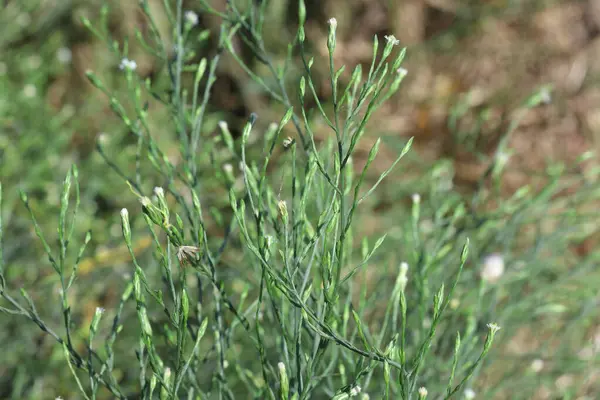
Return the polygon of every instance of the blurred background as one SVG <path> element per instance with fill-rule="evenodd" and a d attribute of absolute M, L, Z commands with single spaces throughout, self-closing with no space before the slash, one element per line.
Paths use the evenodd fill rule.
<path fill-rule="evenodd" d="M 365 159 L 377 136 L 387 137 L 370 174 L 379 176 L 395 158 L 402 143 L 414 135 L 415 141 L 404 181 L 385 181 L 372 214 L 365 218 L 361 234 L 373 235 L 390 227 L 389 216 L 399 201 L 395 194 L 399 185 L 420 189 L 414 179 L 435 166 L 444 165 L 452 172 L 445 184 L 466 196 L 476 188 L 505 132 L 514 128 L 509 140 L 510 158 L 501 189 L 509 197 L 521 186 L 542 184 L 542 173 L 552 166 L 574 164 L 584 152 L 597 150 L 600 138 L 600 0 L 306 0 L 308 17 L 306 27 L 307 40 L 315 57 L 327 57 L 327 20 L 334 16 L 338 22 L 336 65 L 346 64 L 345 81 L 356 64 L 368 67 L 371 61 L 373 36 L 393 35 L 408 49 L 404 67 L 409 71 L 398 94 L 373 117 L 374 124 L 360 144 L 356 157 Z M 32 287 L 30 295 L 48 316 L 56 312 L 45 302 L 58 302 L 57 285 L 35 239 L 28 214 L 20 202 L 17 188 L 28 191 L 43 230 L 54 233 L 62 180 L 73 161 L 79 166 L 82 192 L 79 234 L 92 227 L 93 239 L 79 270 L 89 296 L 79 303 L 76 317 L 84 337 L 95 307 L 110 304 L 119 296 L 130 257 L 122 246 L 118 210 L 138 203 L 120 177 L 108 169 L 95 149 L 98 138 L 105 140 L 112 157 L 126 168 L 135 162 L 135 150 L 105 96 L 90 84 L 84 73 L 93 69 L 112 90 L 125 94 L 127 88 L 119 75 L 119 59 L 80 22 L 83 16 L 94 23 L 100 20 L 101 0 L 6 0 L 0 11 L 0 177 L 3 187 L 4 258 L 6 276 L 11 288 Z M 0 398 L 53 398 L 72 389 L 72 382 L 62 357 L 62 350 L 29 322 L 0 313 Z M 600 328 L 596 317 L 588 318 L 598 304 L 597 270 L 582 278 L 591 283 L 588 291 L 578 289 L 579 310 L 586 318 L 569 339 L 576 363 L 566 369 L 571 360 L 563 360 L 531 380 L 524 398 L 593 398 L 600 376 L 597 353 L 600 349 Z M 218 121 L 226 120 L 236 134 L 251 112 L 257 113 L 263 126 L 279 119 L 285 109 L 272 101 L 229 56 L 223 57 L 204 129 L 215 131 Z M 136 1 L 111 1 L 107 20 L 111 35 L 119 41 L 130 38 L 130 54 L 141 77 L 154 77 L 161 68 L 152 56 L 133 43 L 137 29 L 148 29 Z M 276 62 L 282 61 L 298 27 L 296 0 L 270 0 L 265 28 L 268 49 Z M 538 329 L 552 333 L 538 336 L 535 323 L 513 333 L 501 353 L 520 365 L 530 366 L 532 358 L 527 355 L 546 338 L 560 342 L 561 324 L 552 319 Z M 573 257 L 587 257 L 599 242 L 597 204 L 586 204 L 590 227 L 566 248 Z M 313 71 L 319 96 L 326 101 L 331 91 L 326 63 L 317 63 Z M 154 135 L 168 150 L 174 136 L 161 125 L 161 110 L 152 115 Z M 159 18 L 163 0 L 147 0 L 165 37 L 169 37 L 168 20 Z M 219 19 L 200 12 L 200 29 L 217 30 Z M 541 96 L 542 105 L 521 113 L 532 92 Z M 260 75 L 264 66 L 242 51 L 245 61 Z M 329 133 L 326 124 L 316 125 L 314 134 L 324 139 Z M 199 55 L 216 53 L 215 42 L 196 50 Z M 297 82 L 302 71 L 298 65 L 290 70 L 289 83 Z M 590 161 L 579 165 L 581 176 L 598 165 Z M 201 11 L 197 2 L 185 0 L 185 9 Z M 225 8 L 226 0 L 209 1 L 217 11 Z M 136 245 L 141 253 L 151 242 L 140 238 Z M 495 398 L 515 398 L 501 393 Z"/>

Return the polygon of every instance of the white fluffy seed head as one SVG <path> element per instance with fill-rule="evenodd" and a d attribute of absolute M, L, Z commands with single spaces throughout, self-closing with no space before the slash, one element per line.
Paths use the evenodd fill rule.
<path fill-rule="evenodd" d="M 331 18 L 328 20 L 328 24 L 334 29 L 337 27 L 337 22 L 336 18 Z"/>
<path fill-rule="evenodd" d="M 418 390 L 419 395 L 423 397 L 427 396 L 428 392 L 426 388 L 424 387 L 420 387 Z"/>

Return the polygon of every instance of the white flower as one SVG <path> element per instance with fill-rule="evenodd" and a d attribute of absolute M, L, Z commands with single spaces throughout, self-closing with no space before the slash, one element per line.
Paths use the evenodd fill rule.
<path fill-rule="evenodd" d="M 62 400 L 64 399 L 60 396 L 59 396 L 54 399 L 56 400 Z"/>
<path fill-rule="evenodd" d="M 293 143 L 293 139 L 291 137 L 287 137 L 287 138 L 283 140 L 283 145 L 286 149 L 290 147 Z"/>
<path fill-rule="evenodd" d="M 497 331 L 501 329 L 501 327 L 495 323 L 488 323 L 486 326 L 493 332 L 491 333 L 496 333 Z"/>
<path fill-rule="evenodd" d="M 401 289 L 403 291 L 406 287 L 408 280 L 407 276 L 407 272 L 409 267 L 407 263 L 403 261 L 400 265 L 399 282 Z"/>
<path fill-rule="evenodd" d="M 223 368 L 226 369 L 228 368 L 229 364 L 230 363 L 226 360 L 224 360 L 223 363 Z"/>
<path fill-rule="evenodd" d="M 277 365 L 279 370 L 281 374 L 285 373 L 286 369 L 285 364 L 283 362 L 279 362 Z"/>
<path fill-rule="evenodd" d="M 366 393 L 363 393 L 361 397 L 361 400 L 370 400 L 370 396 Z"/>
<path fill-rule="evenodd" d="M 120 212 L 121 217 L 126 218 L 128 217 L 128 210 L 126 208 L 122 208 L 122 210 Z"/>
<path fill-rule="evenodd" d="M 197 14 L 193 11 L 190 10 L 185 12 L 184 17 L 187 23 L 192 26 L 196 26 L 198 24 L 199 20 L 199 18 Z"/>
<path fill-rule="evenodd" d="M 464 398 L 470 400 L 474 399 L 476 396 L 476 394 L 474 390 L 470 388 L 466 388 L 464 392 Z"/>
<path fill-rule="evenodd" d="M 419 395 L 422 397 L 423 397 L 427 396 L 428 392 L 426 388 L 424 387 L 420 387 L 418 390 Z"/>
<path fill-rule="evenodd" d="M 412 199 L 413 203 L 418 204 L 420 203 L 421 199 L 421 198 L 420 194 L 416 193 L 415 192 L 412 196 Z"/>
<path fill-rule="evenodd" d="M 386 35 L 385 38 L 387 42 L 395 46 L 396 45 L 397 45 L 401 42 L 397 39 L 396 39 L 394 35 Z"/>
<path fill-rule="evenodd" d="M 460 304 L 460 302 L 459 300 L 454 298 L 449 303 L 450 308 L 454 310 L 458 308 Z"/>
<path fill-rule="evenodd" d="M 123 58 L 120 63 L 119 65 L 119 69 L 124 70 L 135 71 L 137 68 L 137 64 L 134 60 L 130 60 L 127 58 Z"/>
<path fill-rule="evenodd" d="M 551 91 L 546 87 L 545 87 L 541 90 L 540 95 L 540 99 L 543 104 L 550 104 L 552 100 L 551 93 Z"/>
<path fill-rule="evenodd" d="M 164 189 L 161 187 L 155 187 L 153 191 L 154 191 L 155 195 L 160 197 L 164 196 Z"/>
<path fill-rule="evenodd" d="M 223 165 L 223 170 L 227 173 L 232 173 L 233 171 L 233 166 L 229 163 L 227 163 Z"/>
<path fill-rule="evenodd" d="M 358 395 L 361 391 L 361 387 L 357 385 L 356 387 L 351 388 L 349 395 L 350 393 L 350 397 L 354 397 Z"/>
<path fill-rule="evenodd" d="M 71 50 L 67 47 L 62 47 L 57 50 L 56 56 L 59 62 L 63 64 L 68 64 L 72 59 L 72 54 Z"/>
<path fill-rule="evenodd" d="M 541 359 L 536 359 L 534 360 L 533 360 L 530 366 L 531 370 L 536 373 L 539 373 L 544 367 L 544 361 Z"/>
<path fill-rule="evenodd" d="M 336 18 L 330 18 L 327 22 L 334 30 L 337 26 L 337 22 Z"/>
<path fill-rule="evenodd" d="M 504 260 L 501 254 L 496 253 L 487 256 L 483 261 L 483 267 L 480 275 L 483 280 L 490 283 L 496 283 L 501 277 L 504 273 L 505 267 Z"/>
<path fill-rule="evenodd" d="M 105 312 L 105 309 L 101 307 L 97 307 L 96 309 L 96 313 L 99 314 L 101 314 Z"/>
<path fill-rule="evenodd" d="M 224 131 L 226 131 L 228 129 L 228 125 L 226 121 L 219 121 L 218 124 L 219 128 Z"/>
<path fill-rule="evenodd" d="M 37 92 L 37 88 L 32 84 L 27 84 L 23 89 L 23 95 L 28 98 L 32 98 L 36 96 Z"/>
<path fill-rule="evenodd" d="M 408 72 L 407 69 L 401 67 L 396 70 L 397 74 L 403 77 L 407 75 Z"/>

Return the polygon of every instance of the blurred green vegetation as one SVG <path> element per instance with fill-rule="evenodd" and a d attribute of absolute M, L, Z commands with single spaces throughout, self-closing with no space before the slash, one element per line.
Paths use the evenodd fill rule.
<path fill-rule="evenodd" d="M 566 179 L 554 182 L 546 167 L 561 162 L 569 165 L 584 150 L 594 148 L 593 139 L 576 148 L 564 159 L 517 148 L 517 158 L 541 158 L 544 165 L 510 164 L 517 181 L 547 188 L 521 209 L 509 201 L 495 213 L 486 208 L 514 195 L 511 182 L 483 189 L 481 178 L 494 154 L 500 133 L 504 133 L 530 92 L 544 82 L 515 79 L 475 106 L 464 99 L 473 95 L 468 79 L 452 78 L 450 83 L 419 83 L 420 70 L 430 64 L 439 70 L 448 55 L 469 60 L 467 42 L 489 23 L 525 24 L 544 9 L 577 2 L 512 1 L 424 2 L 308 1 L 308 37 L 316 55 L 323 54 L 327 18 L 335 16 L 339 22 L 342 46 L 340 60 L 349 66 L 366 61 L 373 34 L 394 34 L 409 45 L 409 77 L 415 80 L 393 100 L 397 108 L 384 110 L 364 141 L 368 143 L 383 134 L 385 147 L 380 174 L 412 135 L 416 136 L 416 147 L 402 173 L 393 175 L 368 203 L 370 214 L 362 215 L 359 234 L 374 238 L 389 230 L 392 240 L 410 227 L 410 194 L 423 192 L 424 238 L 433 229 L 444 229 L 454 208 L 440 210 L 441 203 L 458 207 L 475 193 L 480 195 L 479 209 L 469 209 L 445 245 L 451 248 L 468 236 L 476 244 L 466 274 L 474 287 L 455 308 L 451 319 L 474 328 L 491 320 L 510 320 L 511 326 L 499 334 L 503 343 L 492 352 L 496 363 L 482 372 L 475 390 L 488 398 L 573 398 L 598 393 L 598 351 L 600 336 L 597 316 L 600 253 L 592 251 L 598 240 L 597 188 L 594 165 L 570 169 Z M 138 201 L 96 148 L 99 139 L 105 155 L 124 171 L 135 171 L 136 143 L 113 114 L 106 98 L 89 84 L 84 74 L 90 68 L 121 97 L 128 98 L 127 86 L 117 70 L 120 59 L 82 25 L 80 17 L 101 20 L 100 1 L 31 1 L 9 1 L 0 13 L 0 177 L 3 189 L 4 259 L 7 288 L 27 288 L 44 318 L 58 330 L 61 324 L 57 278 L 52 275 L 25 208 L 19 199 L 19 189 L 26 191 L 44 233 L 54 240 L 62 182 L 72 163 L 78 164 L 81 189 L 81 207 L 75 235 L 80 242 L 88 229 L 93 233 L 73 296 L 78 299 L 73 318 L 79 340 L 83 340 L 96 306 L 114 307 L 126 283 L 131 258 L 122 245 L 119 209 L 137 206 Z M 0 398 L 70 398 L 76 388 L 59 345 L 25 319 L 0 314 Z M 236 136 L 250 112 L 257 112 L 261 129 L 281 117 L 284 108 L 274 102 L 229 58 L 221 67 L 204 127 L 207 132 L 215 131 L 219 120 L 227 120 Z M 136 60 L 141 77 L 157 77 L 159 87 L 162 67 L 134 44 L 135 29 L 147 29 L 135 2 L 114 1 L 107 17 L 112 35 L 119 40 L 130 39 L 130 58 Z M 295 33 L 297 16 L 294 1 L 272 1 L 265 30 L 275 62 L 280 64 Z M 488 287 L 480 280 L 477 263 L 492 251 L 506 254 L 507 273 L 500 287 Z M 390 269 L 399 264 L 397 242 L 386 243 L 373 263 L 378 266 L 364 283 L 369 288 L 390 277 Z M 165 131 L 166 111 L 151 102 L 151 129 L 163 149 L 178 150 L 174 132 Z M 224 261 L 231 265 L 226 274 L 234 288 L 244 287 L 244 279 L 234 267 L 238 253 Z M 319 95 L 328 100 L 326 63 L 315 65 L 315 80 L 321 84 Z M 135 244 L 141 259 L 151 259 L 149 237 L 139 234 Z M 119 356 L 135 365 L 130 342 L 117 340 Z M 257 74 L 265 74 L 264 67 L 240 44 L 242 55 Z M 208 193 L 217 209 L 229 203 L 225 192 Z M 213 31 L 219 26 L 215 18 L 201 15 L 201 27 Z M 424 16 L 411 26 L 402 26 L 399 14 Z M 386 293 L 381 293 L 381 304 L 374 302 L 366 312 L 376 316 L 385 305 Z M 163 184 L 146 164 L 141 172 L 156 179 L 149 188 Z M 453 342 L 442 342 L 434 351 L 451 353 Z M 301 73 L 298 66 L 288 75 L 289 84 L 297 82 Z M 365 145 L 354 162 L 363 164 L 370 146 Z M 194 50 L 199 54 L 214 54 L 216 44 Z M 533 360 L 545 360 L 542 372 L 532 372 Z M 450 275 L 447 264 L 440 269 L 439 281 Z M 326 141 L 324 123 L 314 130 Z M 143 226 L 141 218 L 132 221 L 134 231 Z M 561 113 L 560 106 L 548 106 L 548 113 Z M 168 33 L 167 21 L 160 21 L 159 29 Z M 226 1 L 213 1 L 216 9 L 222 9 Z M 149 1 L 153 9 L 160 10 L 160 1 Z M 410 115 L 411 128 L 404 129 L 406 119 Z M 428 95 L 415 94 L 421 85 Z M 536 130 L 536 121 L 523 124 Z M 556 103 L 565 91 L 558 88 Z M 194 1 L 185 4 L 195 10 Z M 440 244 L 427 243 L 426 249 Z M 124 318 L 135 318 L 133 311 Z"/>

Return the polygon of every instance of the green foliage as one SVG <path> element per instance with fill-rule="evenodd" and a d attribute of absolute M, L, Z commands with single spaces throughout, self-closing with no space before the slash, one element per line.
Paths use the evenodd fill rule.
<path fill-rule="evenodd" d="M 597 229 L 583 209 L 599 195 L 595 170 L 583 177 L 577 167 L 549 168 L 538 188 L 524 187 L 508 198 L 502 197 L 502 176 L 507 167 L 507 139 L 519 121 L 514 120 L 474 193 L 466 197 L 451 189 L 452 167 L 441 161 L 414 180 L 406 172 L 413 139 L 400 143 L 388 138 L 376 139 L 362 165 L 355 164 L 357 150 L 377 109 L 397 92 L 407 72 L 401 67 L 405 54 L 394 37 L 374 38 L 372 62 L 366 71 L 357 65 L 348 77 L 335 62 L 337 20 L 328 21 L 327 60 L 313 57 L 307 45 L 305 3 L 299 0 L 297 33 L 282 62 L 277 62 L 267 50 L 267 2 L 242 6 L 233 0 L 223 12 L 202 1 L 202 15 L 220 18 L 219 32 L 200 31 L 197 14 L 185 10 L 181 1 L 164 2 L 162 11 L 171 25 L 170 37 L 165 37 L 147 0 L 138 5 L 149 29 L 136 32 L 135 41 L 117 42 L 107 24 L 108 7 L 101 9 L 99 24 L 83 18 L 83 25 L 106 44 L 120 70 L 114 82 L 95 70 L 85 76 L 106 99 L 123 132 L 96 143 L 96 157 L 80 170 L 70 165 L 54 207 L 44 207 L 34 201 L 36 185 L 56 179 L 51 170 L 34 163 L 24 176 L 19 170 L 30 158 L 28 146 L 40 146 L 50 154 L 66 154 L 65 142 L 19 139 L 9 133 L 1 136 L 4 153 L 7 167 L 0 190 L 0 280 L 1 312 L 31 321 L 56 342 L 60 361 L 73 384 L 57 382 L 54 390 L 76 390 L 85 398 L 294 399 L 367 397 L 376 398 L 458 398 L 487 371 L 495 371 L 494 359 L 505 362 L 496 347 L 499 339 L 503 347 L 520 329 L 551 321 L 569 326 L 576 337 L 592 321 L 598 252 L 579 259 L 570 253 L 569 246 Z M 83 332 L 74 314 L 90 295 L 78 266 L 98 233 L 103 239 L 109 224 L 89 215 L 98 167 L 114 172 L 101 191 L 121 205 L 120 234 L 127 250 L 129 274 L 99 287 L 119 294 L 111 305 L 94 308 Z M 238 134 L 211 111 L 211 97 L 218 88 L 218 67 L 225 57 L 231 57 L 282 113 L 271 125 L 252 113 Z M 59 312 L 47 301 L 40 312 L 37 299 L 19 286 L 13 235 L 23 224 L 12 221 L 17 180 L 24 182 L 20 196 L 59 290 Z M 388 233 L 375 238 L 364 236 L 360 226 L 373 216 L 374 201 L 386 194 L 397 203 L 381 223 Z M 531 376 L 496 378 L 480 388 L 488 397 L 503 390 L 532 393 Z M 141 77 L 129 52 L 133 45 L 141 48 L 163 68 L 155 77 Z M 319 62 L 329 66 L 330 101 L 321 100 L 311 68 Z M 385 143 L 397 148 L 397 156 L 374 180 L 369 173 Z M 0 115 L 24 115 L 44 109 L 26 100 L 18 107 L 1 98 Z M 64 141 L 64 120 L 48 111 L 48 128 Z M 253 68 L 239 50 L 240 42 L 264 68 Z M 137 252 L 138 239 L 149 236 L 152 255 Z M 7 397 L 34 397 L 23 386 L 14 385 Z M 538 105 L 542 97 L 538 93 L 524 103 L 521 114 Z M 320 120 L 331 132 L 325 140 L 314 132 Z M 208 41 L 217 43 L 219 51 L 212 55 L 194 51 L 207 48 Z M 582 367 L 572 359 L 562 365 L 561 374 Z M 551 350 L 541 347 L 526 357 L 545 358 Z M 555 354 L 567 355 L 573 348 L 564 341 Z M 16 80 L 0 78 L 12 94 Z M 567 199 L 558 195 L 569 188 L 577 193 Z M 450 124 L 461 118 L 458 107 Z"/>

